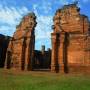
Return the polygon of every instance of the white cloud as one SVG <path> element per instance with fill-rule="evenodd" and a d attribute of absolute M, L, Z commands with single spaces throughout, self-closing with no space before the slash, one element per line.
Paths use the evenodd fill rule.
<path fill-rule="evenodd" d="M 52 25 L 52 16 L 38 16 L 37 21 L 38 23 L 36 29 L 36 37 L 37 41 L 39 39 L 50 39 L 51 37 L 51 35 L 50 35 L 52 31 L 51 27 Z"/>
<path fill-rule="evenodd" d="M 52 22 L 53 18 L 52 20 L 53 16 L 48 16 L 50 15 L 47 16 L 39 15 L 38 10 L 37 11 L 38 6 L 39 5 L 35 4 L 33 6 L 34 13 L 36 14 L 37 18 L 37 25 L 35 30 L 36 40 L 37 42 L 37 40 L 46 39 L 50 39 L 51 37 L 52 28 L 51 30 Z"/>
<path fill-rule="evenodd" d="M 41 47 L 41 45 L 45 45 L 47 49 L 48 48 L 51 47 L 51 36 L 52 28 L 51 28 L 53 21 L 52 23 L 53 18 L 52 20 L 53 16 L 48 16 L 50 15 L 47 16 L 39 15 L 38 11 L 37 7 L 38 9 L 38 5 L 36 4 L 34 4 L 33 9 L 37 17 L 37 25 L 35 29 L 35 41 L 36 41 L 35 45 L 36 49 L 40 49 Z"/>
<path fill-rule="evenodd" d="M 0 33 L 5 34 L 5 36 L 7 31 L 7 35 L 13 35 L 14 30 L 15 32 L 16 25 L 19 25 L 17 24 L 21 21 L 20 20 L 24 14 L 29 12 L 29 10 L 25 7 L 24 6 L 20 8 L 12 7 L 4 6 L 4 8 L 1 4 L 0 7 Z M 7 25 L 8 25 L 8 26 L 7 27 Z"/>
<path fill-rule="evenodd" d="M 66 0 L 60 0 L 56 1 L 56 3 L 60 3 L 60 5 L 64 5 L 70 3 Z"/>
<path fill-rule="evenodd" d="M 16 25 L 18 25 L 19 22 L 20 24 L 20 20 L 23 16 L 24 15 L 28 13 L 30 11 L 24 6 L 20 8 L 16 7 L 11 7 L 5 6 L 4 8 L 1 4 L 0 6 L 0 33 L 6 35 L 13 35 L 14 31 L 15 33 Z M 51 30 L 52 20 L 52 16 L 47 16 L 39 15 L 37 9 L 38 6 L 37 5 L 36 3 L 33 7 L 33 9 L 37 17 L 37 25 L 35 33 L 36 35 L 36 42 L 37 42 L 41 41 L 41 45 L 42 44 L 46 42 L 48 43 L 45 43 L 49 45 L 50 43 L 51 34 L 52 28 Z M 45 7 L 44 9 L 46 9 Z"/>
<path fill-rule="evenodd" d="M 52 16 L 38 16 L 37 21 L 38 22 L 37 26 L 35 30 L 35 36 L 36 34 L 35 40 L 36 38 L 35 42 L 36 41 L 35 45 L 36 49 L 40 49 L 41 47 L 41 45 L 45 45 L 47 47 L 45 48 L 50 48 L 51 46 L 51 36 L 52 28 L 51 30 L 52 22 Z"/>
<path fill-rule="evenodd" d="M 51 34 L 52 30 L 51 25 L 52 27 L 53 19 L 52 20 L 53 16 L 49 15 L 41 15 L 38 13 L 38 9 L 42 11 L 43 11 L 44 14 L 46 14 L 50 12 L 51 8 L 51 4 L 46 2 L 42 2 L 44 3 L 41 5 L 41 8 L 39 5 L 35 4 L 33 5 L 33 9 L 37 17 L 37 25 L 35 29 L 35 40 L 36 38 L 35 42 L 36 41 L 35 45 L 36 49 L 40 49 L 41 47 L 41 45 L 45 45 L 47 47 L 45 48 L 50 48 L 51 46 Z"/>
<path fill-rule="evenodd" d="M 52 3 L 48 1 L 43 0 L 41 3 L 37 3 L 33 5 L 33 8 L 34 12 L 38 13 L 38 10 L 42 12 L 40 13 L 44 12 L 42 13 L 47 14 L 51 12 L 52 10 Z"/>
<path fill-rule="evenodd" d="M 69 1 L 67 0 L 53 0 L 51 1 L 55 4 L 64 5 L 69 3 Z M 73 0 L 71 0 L 71 1 L 72 1 Z"/>
<path fill-rule="evenodd" d="M 10 8 L 6 7 L 4 8 L 6 9 L 2 9 L 1 7 L 0 12 L 0 23 L 6 23 L 10 25 L 13 25 L 17 23 L 17 20 L 16 19 L 21 17 L 21 15 L 17 12 L 15 8 L 8 9 Z"/>
<path fill-rule="evenodd" d="M 52 3 L 44 1 L 43 1 L 41 9 L 42 9 L 45 14 L 46 12 L 46 14 L 52 10 L 52 6 L 51 8 Z"/>
<path fill-rule="evenodd" d="M 38 15 L 38 10 L 37 12 L 38 5 L 36 4 L 33 5 L 33 10 L 36 16 Z"/>
<path fill-rule="evenodd" d="M 9 26 L 3 26 L 5 25 L 1 26 L 0 27 L 0 34 L 9 35 L 11 36 L 12 34 L 12 32 L 14 32 L 15 28 L 12 26 L 13 27 Z M 11 31 L 11 30 L 12 30 L 12 31 Z"/>

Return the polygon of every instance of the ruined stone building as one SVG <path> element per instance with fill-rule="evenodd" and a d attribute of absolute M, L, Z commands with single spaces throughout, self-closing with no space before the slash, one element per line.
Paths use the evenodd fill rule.
<path fill-rule="evenodd" d="M 11 38 L 10 42 L 8 47 L 6 60 L 5 65 L 6 68 L 15 68 L 21 70 L 32 70 L 32 61 L 34 57 L 33 58 L 34 54 L 35 38 L 35 32 L 34 34 L 35 27 L 37 23 L 36 22 L 36 17 L 34 13 L 29 13 L 29 14 L 22 18 L 22 20 L 18 26 L 16 27 L 16 31 L 13 36 L 13 38 Z"/>
<path fill-rule="evenodd" d="M 35 50 L 35 27 L 37 23 L 36 22 L 36 17 L 34 13 L 29 13 L 28 15 L 24 16 L 22 20 L 18 26 L 16 27 L 16 31 L 13 36 L 10 40 L 9 45 L 7 51 L 5 64 L 5 68 L 14 68 L 20 70 L 28 70 L 41 69 L 45 68 L 51 69 L 52 72 L 66 72 L 64 73 L 73 72 L 77 72 L 84 71 L 82 72 L 90 71 L 90 22 L 87 16 L 80 14 L 80 8 L 78 8 L 76 3 L 73 4 L 65 5 L 60 9 L 57 10 L 53 19 L 54 25 L 53 23 L 52 29 L 53 27 L 53 33 L 51 33 L 52 49 L 52 50 L 45 51 L 45 47 L 43 46 L 41 51 L 39 50 Z"/>
<path fill-rule="evenodd" d="M 53 27 L 52 25 L 53 31 L 52 35 L 51 33 L 52 39 L 52 54 L 51 67 L 51 71 L 56 72 L 71 72 L 75 71 L 73 72 L 80 71 L 86 71 L 86 70 L 90 71 L 90 22 L 87 16 L 86 16 L 82 14 L 80 14 L 80 8 L 78 8 L 76 3 L 74 4 L 66 5 L 62 7 L 63 8 L 57 10 L 53 19 L 54 23 Z"/>
<path fill-rule="evenodd" d="M 9 44 L 7 51 L 6 59 L 5 64 L 5 68 L 14 68 L 20 70 L 33 70 L 37 69 L 50 68 L 51 54 L 51 50 L 45 51 L 45 46 L 42 46 L 42 50 L 41 51 L 39 50 L 35 50 L 35 27 L 37 23 L 36 22 L 36 17 L 34 13 L 30 13 L 24 17 L 20 23 L 16 28 L 16 31 L 10 41 Z"/>

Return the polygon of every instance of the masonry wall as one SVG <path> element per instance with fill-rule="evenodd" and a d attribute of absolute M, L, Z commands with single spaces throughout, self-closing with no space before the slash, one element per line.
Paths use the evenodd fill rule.
<path fill-rule="evenodd" d="M 90 71 L 88 67 L 90 67 L 90 42 L 89 40 L 90 36 L 89 34 L 90 30 L 90 26 L 89 26 L 90 24 L 87 16 L 80 14 L 80 8 L 77 7 L 77 4 L 69 4 L 71 5 L 66 5 L 62 7 L 63 8 L 57 10 L 53 20 L 54 20 L 53 30 L 54 30 L 52 34 L 51 33 L 52 37 L 52 57 L 51 70 L 57 72 L 78 72 L 83 71 L 83 72 L 87 70 L 88 71 Z M 87 47 L 87 51 L 86 49 Z"/>
<path fill-rule="evenodd" d="M 19 70 L 32 70 L 32 62 L 34 54 L 35 38 L 35 34 L 34 32 L 36 24 L 36 17 L 34 13 L 29 13 L 29 14 L 23 17 L 19 25 L 17 25 L 16 30 L 16 31 L 10 41 L 8 48 L 6 57 L 5 68 L 13 68 Z"/>
<path fill-rule="evenodd" d="M 84 67 L 90 66 L 90 51 L 86 51 L 86 46 L 87 48 L 86 44 L 86 42 L 87 44 L 88 46 L 89 42 L 88 43 L 87 42 L 87 36 L 86 35 L 78 34 L 74 34 L 76 35 L 72 35 L 68 38 L 70 39 L 69 42 L 69 46 L 67 48 L 68 52 L 67 50 L 67 57 L 69 69 L 69 71 L 83 71 L 84 70 L 85 72 Z M 86 58 L 87 56 L 87 60 Z"/>

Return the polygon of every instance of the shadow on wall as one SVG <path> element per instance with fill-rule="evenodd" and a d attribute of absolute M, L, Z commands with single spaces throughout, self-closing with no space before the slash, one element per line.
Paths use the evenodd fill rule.
<path fill-rule="evenodd" d="M 6 55 L 7 48 L 10 40 L 10 37 L 9 36 L 5 36 L 1 34 L 0 35 L 0 68 L 3 68 L 4 66 Z"/>

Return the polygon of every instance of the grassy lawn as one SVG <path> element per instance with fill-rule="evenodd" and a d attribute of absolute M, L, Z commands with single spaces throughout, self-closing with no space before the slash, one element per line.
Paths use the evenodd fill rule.
<path fill-rule="evenodd" d="M 47 72 L 22 72 L 14 71 L 14 72 L 10 70 L 9 71 L 0 69 L 0 90 L 90 90 L 90 75 L 80 74 L 58 74 Z"/>

